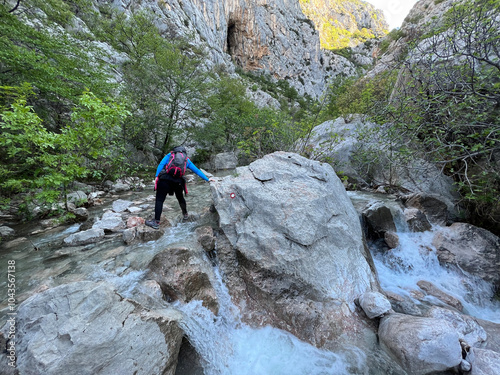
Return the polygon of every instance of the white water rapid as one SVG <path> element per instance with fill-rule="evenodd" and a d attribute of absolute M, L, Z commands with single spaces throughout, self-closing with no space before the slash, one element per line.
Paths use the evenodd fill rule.
<path fill-rule="evenodd" d="M 349 370 L 350 364 L 355 360 L 356 373 L 360 375 L 359 369 L 364 367 L 364 354 L 354 348 L 350 352 L 348 361 L 345 354 L 339 354 L 318 349 L 310 344 L 301 341 L 289 333 L 272 327 L 252 328 L 240 321 L 239 313 L 232 303 L 227 289 L 223 283 L 218 271 L 216 270 L 217 281 L 215 287 L 219 299 L 220 307 L 219 315 L 215 316 L 198 301 L 193 301 L 185 305 L 177 304 L 177 308 L 183 313 L 184 318 L 181 324 L 191 343 L 202 358 L 205 375 L 303 375 L 352 374 Z M 368 373 L 366 369 L 362 373 Z"/>
<path fill-rule="evenodd" d="M 418 291 L 417 282 L 421 280 L 431 282 L 443 291 L 459 300 L 464 307 L 464 313 L 482 319 L 500 323 L 500 302 L 493 299 L 493 286 L 479 278 L 473 276 L 462 270 L 458 272 L 440 265 L 437 256 L 436 250 L 432 244 L 434 234 L 442 228 L 434 225 L 430 231 L 419 233 L 410 232 L 403 218 L 404 217 L 401 206 L 396 202 L 383 196 L 353 192 L 349 192 L 349 195 L 354 204 L 359 208 L 374 200 L 383 200 L 385 205 L 389 207 L 394 218 L 399 239 L 399 246 L 389 251 L 378 251 L 375 246 L 370 249 L 372 253 L 382 289 L 399 295 L 408 297 L 416 304 L 422 303 L 412 296 L 412 291 Z M 439 300 L 427 297 L 434 304 L 439 304 Z"/>

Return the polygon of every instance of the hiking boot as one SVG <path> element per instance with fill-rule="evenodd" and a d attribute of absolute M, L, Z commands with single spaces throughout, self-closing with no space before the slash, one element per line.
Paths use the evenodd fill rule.
<path fill-rule="evenodd" d="M 189 214 L 188 213 L 184 213 L 183 216 L 183 220 L 187 220 L 189 218 Z"/>
<path fill-rule="evenodd" d="M 159 229 L 159 221 L 152 219 L 154 220 L 149 220 L 145 221 L 145 225 L 146 225 L 154 229 Z"/>

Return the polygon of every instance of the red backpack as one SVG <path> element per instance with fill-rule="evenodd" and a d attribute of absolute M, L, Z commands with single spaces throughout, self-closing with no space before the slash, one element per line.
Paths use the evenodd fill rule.
<path fill-rule="evenodd" d="M 183 177 L 185 173 L 186 169 L 187 161 L 188 159 L 186 149 L 183 147 L 175 147 L 171 153 L 171 156 L 169 161 L 165 168 L 166 173 L 174 177 Z"/>

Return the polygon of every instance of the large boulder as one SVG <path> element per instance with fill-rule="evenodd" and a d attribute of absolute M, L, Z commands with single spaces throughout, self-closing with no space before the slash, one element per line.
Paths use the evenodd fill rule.
<path fill-rule="evenodd" d="M 341 171 L 358 185 L 380 186 L 379 185 L 397 186 L 401 191 L 406 192 L 431 194 L 438 197 L 445 203 L 449 210 L 454 210 L 454 205 L 457 200 L 457 195 L 453 185 L 453 180 L 442 173 L 438 168 L 422 159 L 416 159 L 405 163 L 400 160 L 396 163 L 388 148 L 383 145 L 387 143 L 385 132 L 390 129 L 390 125 L 380 126 L 372 122 L 367 121 L 362 115 L 354 115 L 347 121 L 342 117 L 328 121 L 315 127 L 307 145 L 311 152 L 312 157 L 332 162 L 337 171 Z"/>
<path fill-rule="evenodd" d="M 482 347 L 487 339 L 488 336 L 486 332 L 480 325 L 475 318 L 447 309 L 435 306 L 434 306 L 425 314 L 429 317 L 446 320 L 451 324 L 459 335 L 459 339 L 464 340 L 469 346 L 476 347 Z"/>
<path fill-rule="evenodd" d="M 489 350 L 476 348 L 471 348 L 471 349 L 466 359 L 471 363 L 471 370 L 470 375 L 496 375 L 500 374 L 500 353 Z"/>
<path fill-rule="evenodd" d="M 464 223 L 455 223 L 449 227 L 442 228 L 435 236 L 433 240 L 433 244 L 437 250 L 438 258 L 441 263 L 452 265 L 456 265 L 462 269 L 493 284 L 498 289 L 500 286 L 500 273 L 498 272 L 500 265 L 500 238 L 487 230 Z"/>
<path fill-rule="evenodd" d="M 462 350 L 458 334 L 447 320 L 424 317 L 419 317 L 401 314 L 392 314 L 382 318 L 379 328 L 379 336 L 381 344 L 408 372 L 414 375 L 424 375 L 452 369 L 460 365 L 462 358 Z"/>
<path fill-rule="evenodd" d="M 442 197 L 430 194 L 411 194 L 400 197 L 403 200 L 405 206 L 409 208 L 417 209 L 422 212 L 418 214 L 420 216 L 419 221 L 425 221 L 426 218 L 431 222 L 438 225 L 445 225 L 455 218 L 457 214 L 455 207 L 451 206 L 444 201 Z M 425 215 L 425 219 L 421 218 L 421 213 Z M 425 226 L 430 226 L 428 222 Z M 410 221 L 409 225 L 413 225 Z"/>
<path fill-rule="evenodd" d="M 235 169 L 237 166 L 238 161 L 236 156 L 234 152 L 229 152 L 227 153 L 220 153 L 216 155 L 215 154 L 214 163 L 214 169 L 217 170 L 222 170 Z"/>
<path fill-rule="evenodd" d="M 11 228 L 7 226 L 1 225 L 0 226 L 0 240 L 7 238 L 13 237 L 15 235 L 15 231 Z"/>
<path fill-rule="evenodd" d="M 66 375 L 70 369 L 73 374 L 88 374 L 155 375 L 174 374 L 179 350 L 183 334 L 177 323 L 180 318 L 178 313 L 173 310 L 162 310 L 161 314 L 144 310 L 136 304 L 124 299 L 108 284 L 84 281 L 60 286 L 32 296 L 19 306 L 16 321 L 16 343 L 17 365 L 19 372 L 24 375 Z"/>
<path fill-rule="evenodd" d="M 334 341 L 344 334 L 354 336 L 363 330 L 353 301 L 362 294 L 378 288 L 372 259 L 365 245 L 359 218 L 341 182 L 330 165 L 310 160 L 293 153 L 275 152 L 244 167 L 237 168 L 236 173 L 212 184 L 211 188 L 223 235 L 219 236 L 217 244 L 217 253 L 233 299 L 239 306 L 246 320 L 255 324 L 269 324 L 287 330 L 302 339 L 319 346 Z"/>

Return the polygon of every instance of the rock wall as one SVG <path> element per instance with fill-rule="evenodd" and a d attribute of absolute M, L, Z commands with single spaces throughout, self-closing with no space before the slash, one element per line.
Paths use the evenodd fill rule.
<path fill-rule="evenodd" d="M 311 21 L 303 14 L 298 0 L 278 0 L 274 1 L 260 0 L 245 1 L 241 0 L 171 0 L 153 1 L 113 0 L 112 5 L 127 12 L 141 8 L 148 8 L 158 15 L 158 25 L 167 38 L 185 36 L 193 45 L 205 47 L 210 57 L 206 64 L 213 67 L 221 64 L 227 71 L 234 71 L 234 65 L 239 66 L 245 70 L 269 73 L 276 78 L 288 80 L 302 94 L 306 93 L 317 98 L 321 94 L 329 78 L 341 73 L 354 74 L 355 66 L 345 58 L 337 55 L 326 54 L 321 50 L 319 35 Z"/>
<path fill-rule="evenodd" d="M 346 1 L 338 0 L 300 0 L 300 4 L 304 12 L 314 23 L 319 31 L 322 48 L 332 48 L 355 47 L 365 38 L 369 36 L 373 36 L 380 37 L 385 35 L 390 27 L 386 22 L 382 11 L 377 9 L 372 5 L 366 2 L 357 0 Z"/>

